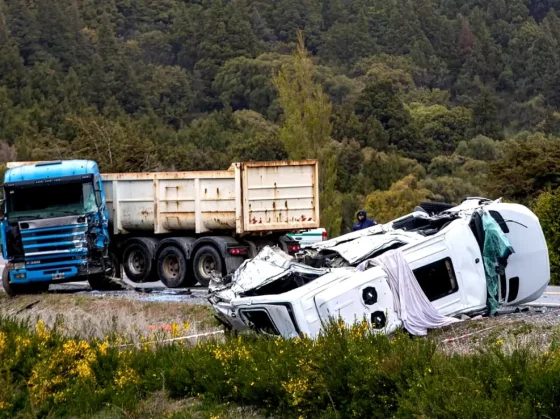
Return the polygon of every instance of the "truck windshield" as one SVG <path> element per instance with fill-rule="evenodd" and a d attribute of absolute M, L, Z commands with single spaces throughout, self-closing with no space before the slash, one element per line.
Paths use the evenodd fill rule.
<path fill-rule="evenodd" d="M 33 187 L 8 189 L 6 193 L 8 216 L 8 221 L 16 221 L 51 218 L 73 215 L 81 215 L 95 211 L 97 207 L 94 188 L 92 182 L 80 183 L 79 182 L 51 185 L 44 185 Z"/>

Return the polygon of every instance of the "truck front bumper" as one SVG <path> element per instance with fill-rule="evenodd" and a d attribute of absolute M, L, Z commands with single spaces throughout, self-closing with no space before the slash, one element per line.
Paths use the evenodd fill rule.
<path fill-rule="evenodd" d="M 14 284 L 25 284 L 42 282 L 59 283 L 74 281 L 87 280 L 89 275 L 96 275 L 104 272 L 101 268 L 90 268 L 88 269 L 84 266 L 64 266 L 66 267 L 38 269 L 29 269 L 25 268 L 21 269 L 12 269 L 10 272 L 10 282 Z"/>

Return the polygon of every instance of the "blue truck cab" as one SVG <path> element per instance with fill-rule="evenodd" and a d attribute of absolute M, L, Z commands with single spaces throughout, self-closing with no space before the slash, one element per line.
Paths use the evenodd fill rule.
<path fill-rule="evenodd" d="M 110 289 L 111 259 L 109 255 L 108 215 L 101 176 L 97 164 L 89 160 L 70 160 L 21 165 L 7 170 L 4 177 L 1 230 L 2 253 L 6 263 L 2 276 L 3 286 L 9 295 L 46 291 L 49 284 L 74 281 L 88 280 L 93 289 Z"/>

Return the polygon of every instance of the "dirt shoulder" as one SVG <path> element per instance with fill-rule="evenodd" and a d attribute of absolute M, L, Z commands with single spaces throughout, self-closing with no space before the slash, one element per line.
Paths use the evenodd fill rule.
<path fill-rule="evenodd" d="M 33 323 L 40 319 L 47 325 L 51 326 L 58 320 L 63 322 L 65 331 L 70 335 L 75 335 L 85 338 L 101 338 L 110 333 L 115 332 L 127 336 L 147 336 L 156 333 L 169 334 L 174 323 L 181 334 L 199 333 L 218 329 L 217 324 L 214 320 L 212 308 L 208 305 L 190 304 L 179 302 L 154 302 L 134 301 L 101 297 L 90 294 L 54 294 L 24 295 L 11 298 L 4 293 L 0 293 L 0 316 L 12 316 L 22 320 L 29 320 Z"/>

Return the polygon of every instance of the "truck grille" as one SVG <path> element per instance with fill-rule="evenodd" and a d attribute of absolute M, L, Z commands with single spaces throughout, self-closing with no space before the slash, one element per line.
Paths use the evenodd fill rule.
<path fill-rule="evenodd" d="M 87 245 L 86 240 L 87 224 L 73 224 L 73 225 L 31 229 L 28 230 L 22 229 L 21 234 L 26 266 L 28 270 L 39 269 L 44 270 L 51 266 L 58 268 L 65 266 L 75 266 L 85 262 L 87 254 Z"/>

